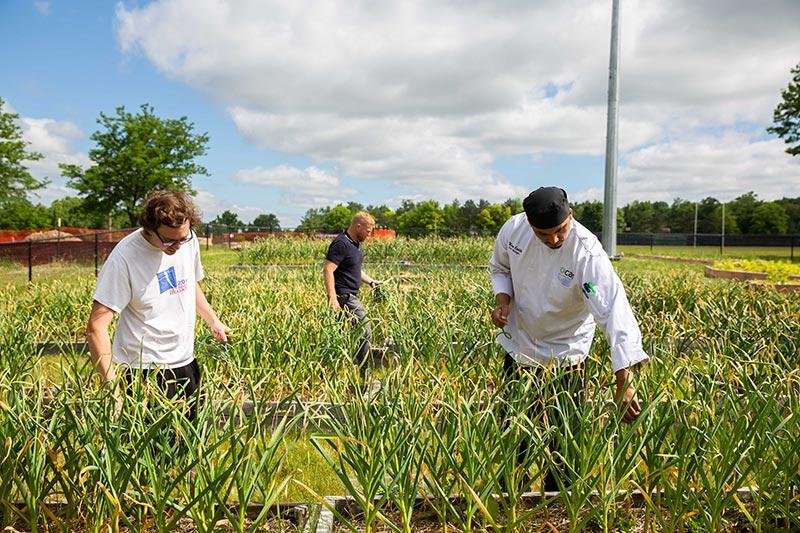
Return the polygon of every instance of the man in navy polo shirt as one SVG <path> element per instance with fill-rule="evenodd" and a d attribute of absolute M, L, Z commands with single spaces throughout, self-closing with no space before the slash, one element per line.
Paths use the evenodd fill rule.
<path fill-rule="evenodd" d="M 361 244 L 372 233 L 375 221 L 369 213 L 361 211 L 354 216 L 349 227 L 335 238 L 329 246 L 323 268 L 323 275 L 330 309 L 338 313 L 347 312 L 358 322 L 361 328 L 360 343 L 354 359 L 359 368 L 365 363 L 369 352 L 372 333 L 364 306 L 357 296 L 362 281 L 373 288 L 382 283 L 372 278 L 362 271 L 363 251 Z"/>

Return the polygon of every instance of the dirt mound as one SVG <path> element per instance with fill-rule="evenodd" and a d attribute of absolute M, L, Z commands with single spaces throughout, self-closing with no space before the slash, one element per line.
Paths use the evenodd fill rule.
<path fill-rule="evenodd" d="M 29 234 L 24 240 L 28 241 L 43 240 L 60 240 L 66 242 L 80 242 L 82 240 L 69 233 L 57 230 L 50 230 L 48 231 L 42 231 Z"/>

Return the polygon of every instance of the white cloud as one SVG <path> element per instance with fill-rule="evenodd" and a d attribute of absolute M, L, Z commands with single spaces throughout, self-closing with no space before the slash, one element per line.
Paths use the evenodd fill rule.
<path fill-rule="evenodd" d="M 313 153 L 318 159 L 336 161 L 342 174 L 364 179 L 381 179 L 443 201 L 457 197 L 483 197 L 489 199 L 504 199 L 517 194 L 524 189 L 490 173 L 488 169 L 492 159 L 490 154 L 474 143 L 441 130 L 442 124 L 432 119 L 370 118 L 345 121 L 329 114 L 290 116 L 250 112 L 236 107 L 231 113 L 238 127 L 249 137 L 258 142 L 268 138 L 268 145 L 282 151 L 296 153 Z M 317 185 L 318 178 L 311 177 L 309 189 L 302 191 L 291 190 L 289 196 L 298 195 L 298 200 L 292 201 L 293 205 L 303 206 L 324 205 L 316 202 L 329 196 L 331 202 L 340 201 L 356 192 L 351 189 L 339 192 L 330 190 L 326 183 L 322 192 Z M 320 133 L 308 136 L 308 130 Z"/>
<path fill-rule="evenodd" d="M 54 201 L 70 196 L 76 196 L 76 191 L 63 185 L 56 183 L 50 183 L 43 188 L 36 191 L 30 195 L 29 199 L 35 203 L 39 202 L 45 205 L 49 205 Z"/>
<path fill-rule="evenodd" d="M 549 153 L 601 155 L 604 146 L 611 2 L 604 0 L 473 2 L 417 1 L 376 3 L 242 0 L 231 3 L 218 0 L 159 0 L 142 7 L 117 7 L 118 38 L 123 51 L 143 54 L 160 70 L 227 103 L 236 126 L 257 145 L 310 158 L 318 166 L 334 165 L 341 176 L 392 183 L 410 194 L 444 200 L 482 197 L 495 201 L 528 192 L 491 171 L 493 161 L 500 155 Z M 648 153 L 640 147 L 684 146 L 711 130 L 721 136 L 745 123 L 762 131 L 800 53 L 800 4 L 795 0 L 736 1 L 632 0 L 622 3 L 620 145 L 631 163 Z M 771 164 L 781 166 L 756 146 L 739 151 L 745 166 Z M 334 198 L 316 191 L 286 198 L 297 204 Z M 662 185 L 680 188 L 680 182 Z"/>
<path fill-rule="evenodd" d="M 580 203 L 588 201 L 602 201 L 604 196 L 604 191 L 598 188 L 590 188 L 585 190 L 576 192 L 576 193 L 570 195 L 569 199 L 570 203 Z"/>
<path fill-rule="evenodd" d="M 0 106 L 0 110 L 4 113 L 17 114 L 17 113 L 11 104 L 7 101 L 3 100 L 1 105 Z"/>
<path fill-rule="evenodd" d="M 220 199 L 212 193 L 201 189 L 196 189 L 197 193 L 194 198 L 194 202 L 202 210 L 202 217 L 204 221 L 211 221 L 224 211 L 228 210 L 237 214 L 240 220 L 246 223 L 252 222 L 255 217 L 266 212 L 263 208 L 248 206 L 241 206 L 237 204 L 228 202 Z M 277 215 L 282 222 L 281 215 Z"/>
<path fill-rule="evenodd" d="M 222 202 L 212 193 L 200 189 L 196 189 L 196 193 L 194 200 L 195 204 L 199 207 L 202 212 L 202 217 L 204 221 L 210 221 L 225 210 Z"/>
<path fill-rule="evenodd" d="M 712 196 L 722 201 L 728 201 L 752 189 L 764 200 L 800 196 L 800 164 L 785 152 L 785 143 L 775 139 L 756 139 L 741 133 L 730 133 L 722 136 L 707 135 L 654 145 L 635 151 L 627 156 L 626 164 L 621 168 L 619 184 L 620 205 L 636 199 L 662 200 L 670 202 L 677 197 L 694 200 Z"/>
<path fill-rule="evenodd" d="M 261 214 L 265 212 L 262 208 L 247 206 L 240 206 L 234 203 L 231 210 L 237 214 L 240 220 L 246 223 L 252 222 L 254 218 Z"/>
<path fill-rule="evenodd" d="M 38 0 L 33 2 L 36 9 L 40 14 L 45 15 L 50 15 L 51 2 Z"/>
<path fill-rule="evenodd" d="M 234 175 L 234 180 L 244 183 L 274 188 L 280 191 L 284 203 L 290 206 L 301 208 L 309 208 L 346 202 L 348 198 L 355 194 L 356 190 L 342 185 L 339 177 L 313 166 L 304 169 L 283 165 L 270 168 L 257 167 L 250 169 L 242 169 Z"/>
<path fill-rule="evenodd" d="M 34 118 L 21 116 L 18 120 L 22 133 L 23 139 L 29 143 L 26 149 L 31 152 L 37 152 L 43 155 L 42 159 L 31 161 L 26 161 L 25 165 L 33 177 L 40 180 L 46 180 L 50 182 L 45 188 L 38 190 L 33 193 L 36 200 L 48 204 L 54 200 L 73 195 L 77 192 L 65 186 L 67 181 L 61 177 L 60 163 L 75 164 L 85 168 L 93 164 L 86 154 L 75 150 L 74 145 L 85 137 L 84 133 L 73 123 L 66 121 L 60 121 L 48 118 Z"/>

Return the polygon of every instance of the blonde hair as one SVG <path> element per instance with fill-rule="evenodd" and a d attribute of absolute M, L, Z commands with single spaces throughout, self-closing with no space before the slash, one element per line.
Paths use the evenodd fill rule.
<path fill-rule="evenodd" d="M 373 216 L 369 213 L 365 211 L 360 211 L 354 215 L 351 221 L 351 225 L 354 225 L 362 221 L 374 226 L 375 224 L 375 220 Z"/>

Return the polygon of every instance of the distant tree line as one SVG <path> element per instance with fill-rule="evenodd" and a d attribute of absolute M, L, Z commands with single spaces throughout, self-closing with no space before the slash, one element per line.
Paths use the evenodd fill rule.
<path fill-rule="evenodd" d="M 354 202 L 328 207 L 309 209 L 302 218 L 297 230 L 333 233 L 346 228 L 354 212 L 365 210 L 375 217 L 376 225 L 394 229 L 401 235 L 412 236 L 437 235 L 495 235 L 508 218 L 523 211 L 521 199 L 509 199 L 501 203 L 467 200 L 463 204 L 456 200 L 445 205 L 433 200 L 417 202 L 405 199 L 395 211 L 384 205 L 364 205 Z M 619 209 L 617 215 L 617 228 L 619 232 L 642 233 L 694 233 L 696 215 L 698 233 L 721 233 L 723 204 L 712 196 L 695 203 L 678 197 L 671 204 L 661 201 L 634 201 Z M 785 198 L 774 201 L 761 201 L 752 190 L 725 204 L 725 234 L 761 234 L 766 235 L 800 233 L 800 198 Z M 602 229 L 603 205 L 599 200 L 572 204 L 575 218 L 593 232 L 599 233 Z"/>
<path fill-rule="evenodd" d="M 347 227 L 354 213 L 364 210 L 375 216 L 377 226 L 390 228 L 405 236 L 494 235 L 508 218 L 522 211 L 522 199 L 509 199 L 501 203 L 492 203 L 486 200 L 460 202 L 456 200 L 446 204 L 431 200 L 416 202 L 405 199 L 395 211 L 385 205 L 365 205 L 355 202 L 307 210 L 296 229 L 300 231 L 336 233 Z M 697 233 L 717 234 L 722 230 L 722 203 L 713 197 L 707 197 L 697 203 L 678 198 L 671 203 L 660 201 L 634 201 L 619 209 L 617 219 L 618 232 L 641 233 L 693 233 L 697 213 Z M 24 196 L 14 195 L 0 202 L 0 229 L 22 229 L 64 226 L 96 228 L 119 228 L 131 226 L 127 211 L 119 211 L 109 216 L 86 206 L 86 201 L 78 197 L 68 197 L 55 201 L 49 206 L 34 204 Z M 760 200 L 753 190 L 725 204 L 725 234 L 800 234 L 800 197 L 768 201 Z M 242 221 L 236 213 L 226 210 L 208 223 L 234 229 L 268 231 L 281 231 L 280 221 L 274 213 L 260 214 L 250 222 Z M 599 200 L 572 204 L 575 218 L 593 232 L 600 233 L 602 228 L 603 205 Z"/>
<path fill-rule="evenodd" d="M 229 210 L 225 210 L 207 224 L 214 226 L 225 226 L 228 228 L 247 231 L 277 232 L 282 230 L 279 220 L 275 214 L 269 213 L 261 214 L 254 218 L 252 222 L 248 223 L 240 220 L 238 214 Z"/>

